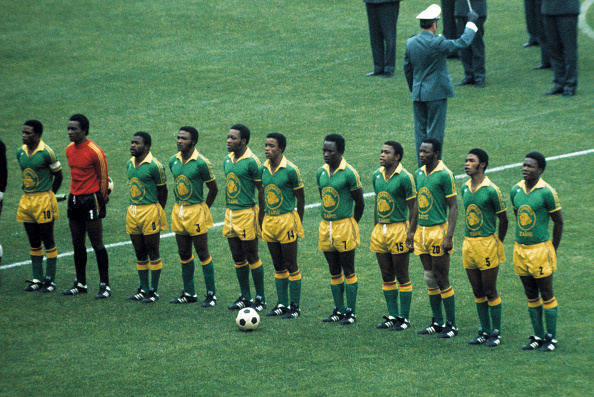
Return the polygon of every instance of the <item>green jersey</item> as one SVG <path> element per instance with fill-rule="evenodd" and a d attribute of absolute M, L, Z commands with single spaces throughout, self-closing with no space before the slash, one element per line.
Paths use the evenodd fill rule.
<path fill-rule="evenodd" d="M 477 188 L 474 193 L 471 190 L 471 179 L 464 184 L 461 191 L 465 209 L 466 224 L 465 233 L 465 237 L 484 237 L 489 236 L 495 233 L 496 229 L 497 214 L 501 213 L 506 211 L 506 206 L 499 188 L 490 181 L 487 176 Z"/>
<path fill-rule="evenodd" d="M 52 149 L 41 140 L 32 154 L 29 157 L 27 146 L 25 145 L 18 149 L 16 155 L 17 159 L 22 171 L 23 184 L 22 188 L 25 193 L 30 193 L 43 192 L 51 190 L 53 182 L 53 177 L 52 173 L 61 170 L 61 165 Z"/>
<path fill-rule="evenodd" d="M 395 171 L 386 182 L 385 168 L 381 167 L 373 173 L 372 182 L 376 197 L 376 222 L 386 224 L 397 222 L 402 222 L 408 220 L 409 214 L 407 200 L 414 198 L 416 195 L 415 183 L 412 175 L 399 164 Z"/>
<path fill-rule="evenodd" d="M 321 214 L 323 219 L 333 221 L 344 219 L 353 216 L 353 205 L 354 201 L 350 192 L 362 188 L 359 175 L 355 169 L 343 158 L 339 166 L 331 177 L 330 172 L 329 165 L 326 164 L 318 169 L 317 174 L 317 182 L 321 192 L 322 199 Z"/>
<path fill-rule="evenodd" d="M 447 199 L 456 195 L 454 177 L 451 171 L 440 160 L 436 168 L 428 175 L 426 173 L 426 166 L 419 168 L 414 175 L 417 188 L 418 226 L 432 226 L 441 224 L 447 221 L 447 209 L 448 211 Z"/>
<path fill-rule="evenodd" d="M 174 192 L 177 204 L 182 205 L 190 205 L 202 203 L 205 199 L 203 190 L 204 184 L 215 180 L 215 178 L 210 161 L 194 149 L 192 155 L 183 165 L 181 151 L 169 159 L 169 167 L 174 179 Z"/>
<path fill-rule="evenodd" d="M 260 168 L 260 178 L 264 187 L 265 203 L 265 213 L 271 215 L 280 215 L 294 210 L 296 202 L 294 190 L 303 188 L 303 184 L 299 169 L 284 156 L 273 174 L 271 171 L 269 159 Z"/>
<path fill-rule="evenodd" d="M 158 203 L 158 195 L 157 186 L 161 186 L 166 184 L 166 177 L 164 168 L 161 163 L 156 160 L 150 152 L 140 164 L 136 165 L 134 156 L 127 162 L 127 174 L 129 182 L 130 204 L 135 205 L 142 205 Z"/>
<path fill-rule="evenodd" d="M 259 159 L 247 148 L 246 152 L 234 163 L 235 155 L 231 153 L 224 159 L 224 170 L 226 177 L 226 198 L 227 208 L 233 210 L 250 208 L 256 206 L 256 187 L 255 182 L 261 181 L 258 170 L 261 164 Z"/>
<path fill-rule="evenodd" d="M 548 214 L 561 210 L 561 205 L 555 190 L 541 178 L 529 193 L 527 193 L 524 179 L 511 188 L 511 201 L 514 209 L 517 213 L 516 236 L 516 242 L 525 245 L 532 245 L 544 242 L 550 239 L 548 227 L 550 215 Z"/>

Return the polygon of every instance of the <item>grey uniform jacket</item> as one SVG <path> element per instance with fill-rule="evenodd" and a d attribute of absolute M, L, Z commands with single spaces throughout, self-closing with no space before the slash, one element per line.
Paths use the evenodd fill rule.
<path fill-rule="evenodd" d="M 448 40 L 443 36 L 433 34 L 427 31 L 423 31 L 407 40 L 404 61 L 404 72 L 409 88 L 412 93 L 412 100 L 426 102 L 454 97 L 454 92 L 447 66 L 446 59 L 447 55 L 466 47 L 471 43 L 475 35 L 475 31 L 467 26 L 462 36 L 456 40 Z"/>

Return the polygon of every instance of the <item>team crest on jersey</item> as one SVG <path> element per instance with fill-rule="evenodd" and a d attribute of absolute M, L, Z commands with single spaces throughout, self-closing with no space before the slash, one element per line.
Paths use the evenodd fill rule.
<path fill-rule="evenodd" d="M 30 168 L 26 168 L 22 173 L 23 185 L 23 190 L 26 192 L 33 192 L 37 188 L 39 184 L 39 180 L 38 176 L 35 172 L 35 171 Z"/>
<path fill-rule="evenodd" d="M 283 202 L 283 198 L 281 190 L 275 185 L 271 184 L 266 186 L 265 193 L 266 202 L 269 209 L 273 210 L 279 208 Z"/>
<path fill-rule="evenodd" d="M 530 230 L 535 226 L 536 217 L 534 211 L 527 205 L 523 205 L 518 208 L 517 215 L 518 225 L 522 231 L 526 231 Z"/>
<path fill-rule="evenodd" d="M 236 198 L 239 194 L 241 190 L 241 186 L 239 178 L 233 173 L 229 173 L 227 176 L 226 187 L 227 192 L 227 196 L 230 198 Z"/>
<path fill-rule="evenodd" d="M 326 187 L 322 189 L 322 200 L 325 211 L 330 212 L 334 212 L 338 208 L 340 201 L 339 195 L 335 189 L 331 187 Z"/>
<path fill-rule="evenodd" d="M 136 177 L 133 177 L 129 182 L 129 188 L 131 200 L 134 202 L 139 202 L 144 198 L 145 194 L 145 189 L 144 185 L 141 180 Z"/>
<path fill-rule="evenodd" d="M 483 216 L 482 212 L 479 207 L 474 204 L 468 206 L 466 213 L 466 225 L 469 230 L 475 231 L 481 227 L 483 223 Z"/>
<path fill-rule="evenodd" d="M 188 178 L 183 175 L 179 175 L 175 180 L 175 190 L 177 197 L 181 200 L 188 200 L 192 193 L 192 185 Z"/>
<path fill-rule="evenodd" d="M 377 208 L 379 216 L 385 218 L 390 216 L 394 209 L 394 201 L 392 196 L 386 192 L 380 192 L 377 196 Z"/>
<path fill-rule="evenodd" d="M 417 200 L 419 212 L 423 214 L 427 213 L 432 207 L 433 203 L 433 200 L 432 195 L 428 188 L 424 187 L 422 187 L 418 192 Z"/>

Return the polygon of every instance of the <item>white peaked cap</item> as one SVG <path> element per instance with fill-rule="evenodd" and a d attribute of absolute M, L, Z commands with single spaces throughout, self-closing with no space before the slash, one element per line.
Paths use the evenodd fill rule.
<path fill-rule="evenodd" d="M 441 12 L 441 9 L 439 5 L 433 4 L 430 6 L 422 12 L 416 17 L 416 19 L 427 20 L 438 19 Z"/>

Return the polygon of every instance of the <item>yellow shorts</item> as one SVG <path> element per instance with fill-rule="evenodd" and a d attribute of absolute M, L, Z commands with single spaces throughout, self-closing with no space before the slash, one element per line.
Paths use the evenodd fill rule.
<path fill-rule="evenodd" d="M 519 276 L 531 276 L 534 278 L 543 278 L 548 276 L 555 272 L 557 267 L 557 263 L 556 252 L 550 240 L 542 243 L 531 245 L 522 245 L 515 242 L 513 255 L 514 269 L 515 274 Z"/>
<path fill-rule="evenodd" d="M 400 254 L 410 252 L 405 243 L 410 222 L 406 221 L 404 222 L 398 222 L 387 224 L 376 224 L 372 233 L 370 247 L 371 252 L 380 253 Z"/>
<path fill-rule="evenodd" d="M 283 214 L 275 216 L 265 215 L 262 226 L 262 239 L 267 242 L 278 242 L 282 244 L 286 244 L 294 241 L 298 238 L 304 238 L 304 232 L 300 218 L 296 210 L 293 211 Z"/>
<path fill-rule="evenodd" d="M 261 231 L 258 219 L 259 208 L 257 205 L 251 208 L 239 210 L 232 210 L 227 207 L 225 214 L 225 220 L 223 228 L 223 236 L 227 238 L 232 238 L 237 237 L 241 240 L 246 241 L 250 241 L 261 237 Z"/>
<path fill-rule="evenodd" d="M 164 211 L 159 203 L 154 204 L 140 205 L 129 205 L 126 218 L 126 232 L 129 234 L 134 234 L 151 235 L 167 229 L 167 221 Z"/>
<path fill-rule="evenodd" d="M 208 229 L 213 228 L 213 220 L 209 209 L 205 202 L 203 202 L 198 204 L 181 206 L 176 203 L 173 208 L 171 218 L 172 230 L 175 234 L 184 235 L 195 236 L 207 233 Z"/>
<path fill-rule="evenodd" d="M 485 237 L 480 237 L 472 238 L 466 237 L 463 242 L 462 255 L 463 259 L 463 267 L 467 269 L 478 269 L 482 271 L 497 267 L 501 263 L 506 261 L 503 245 L 496 234 Z"/>
<path fill-rule="evenodd" d="M 322 220 L 319 226 L 319 239 L 318 248 L 322 251 L 326 252 L 335 251 L 344 252 L 353 250 L 360 245 L 360 234 L 358 224 L 353 217 L 335 221 Z"/>
<path fill-rule="evenodd" d="M 22 195 L 17 212 L 17 221 L 27 223 L 48 223 L 59 219 L 59 213 L 56 196 L 50 189 L 49 191 L 34 193 L 26 193 Z"/>
<path fill-rule="evenodd" d="M 443 223 L 438 225 L 425 227 L 419 226 L 416 231 L 414 238 L 414 254 L 418 255 L 427 254 L 435 257 L 439 257 L 445 254 L 444 250 L 442 249 L 444 240 L 446 236 L 448 226 L 448 222 Z M 453 246 L 452 248 L 448 253 L 453 253 Z"/>

